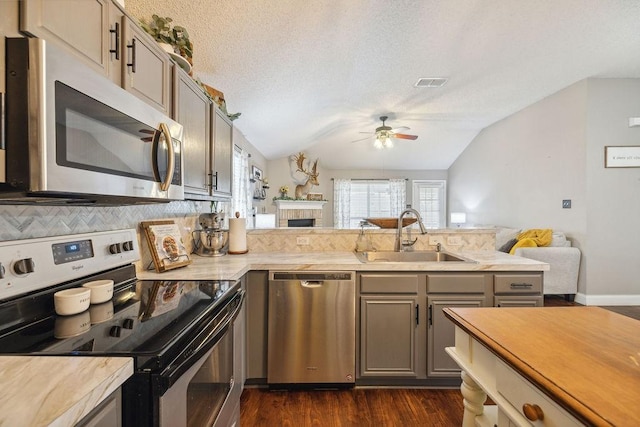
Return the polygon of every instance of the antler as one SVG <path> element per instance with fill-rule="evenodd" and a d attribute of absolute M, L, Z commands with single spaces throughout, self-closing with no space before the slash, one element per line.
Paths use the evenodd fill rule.
<path fill-rule="evenodd" d="M 316 177 L 320 174 L 317 171 L 317 166 L 318 160 L 317 158 L 312 167 L 312 170 L 311 175 L 315 177 Z"/>
<path fill-rule="evenodd" d="M 299 155 L 294 156 L 294 158 L 296 161 L 298 169 L 296 170 L 302 172 L 307 173 L 305 169 L 304 168 L 304 163 L 305 157 L 304 153 L 300 152 Z"/>

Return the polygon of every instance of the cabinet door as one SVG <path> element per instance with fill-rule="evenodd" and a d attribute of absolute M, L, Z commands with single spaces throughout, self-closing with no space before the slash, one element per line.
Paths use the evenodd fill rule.
<path fill-rule="evenodd" d="M 174 67 L 174 94 L 173 99 L 174 119 L 183 125 L 183 135 L 184 183 L 185 199 L 194 199 L 205 200 L 210 198 L 210 188 L 208 184 L 208 172 L 211 166 L 210 133 L 210 116 L 211 103 L 200 87 L 180 67 Z"/>
<path fill-rule="evenodd" d="M 494 307 L 534 307 L 543 306 L 543 298 L 541 295 L 537 296 L 525 296 L 503 295 L 495 295 L 494 298 Z"/>
<path fill-rule="evenodd" d="M 105 76 L 110 77 L 111 69 L 111 58 L 115 59 L 115 54 L 109 50 L 117 51 L 115 34 L 109 33 L 110 25 L 116 24 L 109 22 L 109 9 L 118 9 L 108 0 L 22 0 L 20 14 L 20 31 L 53 42 L 66 48 L 82 59 L 89 65 Z"/>
<path fill-rule="evenodd" d="M 268 332 L 267 328 L 268 322 L 268 271 L 249 271 L 246 276 L 247 280 L 246 309 L 246 375 L 249 382 L 260 383 L 261 379 L 263 384 L 267 377 L 267 352 Z"/>
<path fill-rule="evenodd" d="M 418 306 L 416 297 L 395 296 L 361 296 L 360 319 L 360 377 L 385 376 L 394 376 L 413 377 L 417 376 L 416 367 L 416 340 L 417 312 Z"/>
<path fill-rule="evenodd" d="M 458 295 L 454 296 L 428 296 L 427 301 L 429 313 L 428 347 L 427 368 L 429 377 L 458 377 L 460 373 L 460 369 L 457 364 L 453 361 L 445 351 L 445 347 L 451 347 L 455 346 L 455 327 L 453 323 L 444 316 L 443 309 L 446 307 L 464 307 L 468 308 L 484 306 L 485 299 L 484 295 L 472 296 L 465 296 Z"/>
<path fill-rule="evenodd" d="M 169 116 L 170 110 L 171 60 L 158 44 L 139 27 L 136 23 L 125 16 L 122 21 L 123 33 L 123 40 L 125 44 L 124 57 L 125 65 L 122 70 L 122 87 Z"/>
<path fill-rule="evenodd" d="M 232 171 L 233 153 L 232 130 L 232 122 L 216 107 L 214 107 L 214 133 L 213 146 L 214 156 L 213 179 L 213 192 L 215 196 L 222 197 L 231 197 L 232 187 Z"/>

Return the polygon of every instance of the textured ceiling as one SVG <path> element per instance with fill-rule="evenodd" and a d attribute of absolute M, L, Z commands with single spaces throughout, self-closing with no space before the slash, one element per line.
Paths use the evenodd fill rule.
<path fill-rule="evenodd" d="M 281 158 L 303 150 L 312 158 L 319 157 L 323 167 L 333 169 L 446 169 L 483 128 L 557 91 L 587 77 L 640 77 L 640 1 L 636 0 L 304 0 L 125 0 L 126 10 L 136 18 L 149 18 L 153 13 L 174 18 L 175 23 L 187 27 L 194 45 L 194 73 L 204 82 L 224 92 L 229 113 L 242 112 L 235 124 L 258 150 L 269 159 Z M 389 115 L 388 126 L 410 126 L 408 133 L 420 135 L 416 141 L 398 141 L 393 149 L 376 150 L 372 140 L 352 143 L 380 125 L 380 115 Z M 448 77 L 448 83 L 442 88 L 415 88 L 414 83 L 421 77 Z"/>

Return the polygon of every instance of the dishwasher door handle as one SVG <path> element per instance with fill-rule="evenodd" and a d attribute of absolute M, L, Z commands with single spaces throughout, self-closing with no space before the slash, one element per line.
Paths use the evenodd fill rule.
<path fill-rule="evenodd" d="M 301 280 L 300 283 L 301 286 L 307 288 L 317 288 L 322 287 L 322 286 L 324 282 L 322 281 L 309 281 Z"/>

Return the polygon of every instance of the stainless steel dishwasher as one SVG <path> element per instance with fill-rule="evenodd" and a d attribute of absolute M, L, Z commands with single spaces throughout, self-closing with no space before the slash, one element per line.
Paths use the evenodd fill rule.
<path fill-rule="evenodd" d="M 353 386 L 355 381 L 355 272 L 269 272 L 268 344 L 267 381 L 270 387 L 293 385 L 303 385 L 323 387 L 346 386 Z"/>

